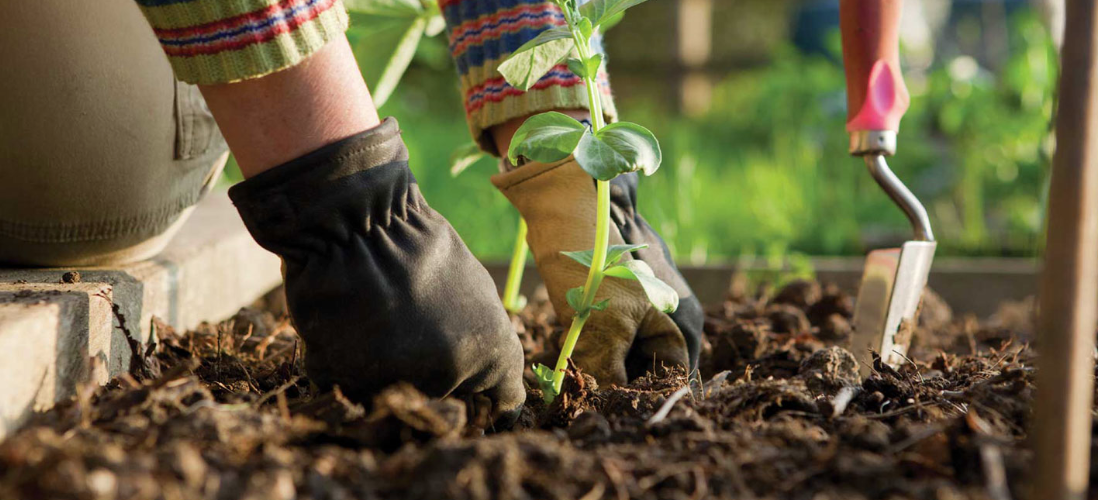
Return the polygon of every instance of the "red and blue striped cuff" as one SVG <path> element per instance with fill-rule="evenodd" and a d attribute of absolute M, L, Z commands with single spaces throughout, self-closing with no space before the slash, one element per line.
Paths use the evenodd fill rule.
<path fill-rule="evenodd" d="M 515 50 L 547 29 L 565 25 L 564 15 L 555 4 L 547 0 L 440 0 L 440 6 L 448 25 L 449 47 L 460 78 L 465 108 L 471 132 L 482 148 L 491 153 L 497 152 L 485 133 L 489 128 L 515 118 L 553 109 L 589 109 L 587 93 L 582 79 L 573 73 L 563 64 L 554 68 L 526 92 L 510 86 L 497 71 L 497 67 Z M 598 80 L 608 120 L 614 120 L 615 114 L 607 74 L 600 74 Z M 601 37 L 597 37 L 594 44 L 597 51 L 602 52 Z"/>
<path fill-rule="evenodd" d="M 341 0 L 137 0 L 180 79 L 192 83 L 223 83 L 262 76 L 299 63 L 346 29 L 347 19 Z"/>

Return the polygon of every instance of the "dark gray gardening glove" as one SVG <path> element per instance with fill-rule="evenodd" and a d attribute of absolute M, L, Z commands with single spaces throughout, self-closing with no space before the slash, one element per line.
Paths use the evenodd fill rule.
<path fill-rule="evenodd" d="M 633 191 L 623 188 L 611 191 L 631 195 L 627 200 L 615 197 L 622 204 L 613 210 L 617 215 L 610 231 L 610 244 L 647 243 L 654 247 L 645 254 L 637 252 L 624 256 L 623 260 L 642 258 L 652 267 L 656 275 L 674 288 L 680 295 L 680 311 L 670 316 L 653 307 L 638 282 L 609 277 L 602 281 L 595 300 L 611 300 L 605 311 L 592 311 L 572 357 L 579 367 L 605 384 L 620 384 L 661 366 L 687 366 L 696 360 L 703 318 L 691 291 L 667 257 L 664 244 L 636 214 L 631 202 Z M 567 290 L 584 284 L 588 271 L 586 267 L 563 255 L 560 251 L 581 251 L 593 248 L 596 222 L 596 188 L 594 180 L 570 158 L 553 164 L 530 162 L 512 171 L 494 176 L 492 181 L 519 211 L 528 223 L 529 230 L 527 239 L 550 298 L 561 322 L 568 326 L 574 313 L 566 299 Z"/>
<path fill-rule="evenodd" d="M 656 277 L 671 286 L 678 294 L 680 299 L 678 309 L 669 315 L 682 331 L 688 349 L 691 371 L 697 367 L 704 324 L 704 312 L 699 301 L 679 271 L 665 242 L 637 211 L 636 204 L 639 175 L 635 172 L 618 176 L 611 181 L 611 218 L 627 244 L 647 244 L 649 247 L 633 251 L 634 257 L 647 263 L 652 269 Z"/>
<path fill-rule="evenodd" d="M 524 401 L 522 348 L 488 274 L 445 219 L 426 204 L 408 167 L 408 157 L 396 120 L 389 118 L 376 128 L 338 142 L 260 174 L 233 187 L 229 193 L 251 234 L 262 246 L 283 258 L 287 303 L 296 327 L 306 344 L 305 366 L 310 379 L 325 389 L 337 384 L 347 396 L 363 402 L 394 382 L 408 381 L 430 396 L 483 394 L 490 398 L 501 421 L 513 420 Z"/>

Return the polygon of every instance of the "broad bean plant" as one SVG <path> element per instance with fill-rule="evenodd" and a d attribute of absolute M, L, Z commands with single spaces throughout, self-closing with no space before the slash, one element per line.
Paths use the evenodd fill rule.
<path fill-rule="evenodd" d="M 518 157 L 545 163 L 560 161 L 572 156 L 579 166 L 595 180 L 597 199 L 595 246 L 591 250 L 561 252 L 590 269 L 585 284 L 567 291 L 566 299 L 575 312 L 560 355 L 554 368 L 536 364 L 533 368 L 547 402 L 551 402 L 560 393 L 568 362 L 586 322 L 593 312 L 605 310 L 609 305 L 609 299 L 596 302 L 596 294 L 604 278 L 637 280 L 654 307 L 669 313 L 678 307 L 678 296 L 672 288 L 657 278 L 647 264 L 638 260 L 620 261 L 624 255 L 646 245 L 609 245 L 610 221 L 610 181 L 618 175 L 636 171 L 651 175 L 660 167 L 662 156 L 658 140 L 649 130 L 635 123 L 621 122 L 606 124 L 597 78 L 604 61 L 603 56 L 593 50 L 592 39 L 599 31 L 617 23 L 627 9 L 646 0 L 594 0 L 578 6 L 577 0 L 553 0 L 563 12 L 566 25 L 546 30 L 517 50 L 499 66 L 499 71 L 512 86 L 527 91 L 550 70 L 562 62 L 573 72 L 582 78 L 586 87 L 591 113 L 591 127 L 562 113 L 548 112 L 531 117 L 516 131 L 507 154 L 512 163 L 519 164 Z"/>

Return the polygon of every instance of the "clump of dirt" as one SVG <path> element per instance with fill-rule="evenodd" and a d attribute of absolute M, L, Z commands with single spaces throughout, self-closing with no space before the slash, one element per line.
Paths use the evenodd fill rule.
<path fill-rule="evenodd" d="M 300 358 L 301 346 L 288 320 L 249 308 L 229 321 L 180 334 L 158 324 L 156 342 L 135 366 L 142 368 L 103 387 L 85 386 L 73 400 L 37 416 L 32 423 L 0 444 L 0 498 L 222 498 L 601 499 L 749 498 L 830 499 L 985 499 L 1006 490 L 1020 496 L 1033 460 L 1023 445 L 1032 411 L 1034 371 L 1028 331 L 1011 329 L 1029 315 L 1016 304 L 994 324 L 953 317 L 931 300 L 915 333 L 910 362 L 894 370 L 872 353 L 848 352 L 852 299 L 836 288 L 800 280 L 772 294 L 738 294 L 707 311 L 700 375 L 673 370 L 641 377 L 625 387 L 602 387 L 573 366 L 561 397 L 545 406 L 537 389 L 530 389 L 523 415 L 513 431 L 484 434 L 485 417 L 468 401 L 428 399 L 409 385 L 395 385 L 368 402 L 349 401 L 337 390 L 320 395 L 308 383 Z M 553 363 L 560 330 L 546 301 L 536 300 L 513 320 L 529 361 Z M 862 365 L 873 368 L 866 378 L 858 374 Z"/>

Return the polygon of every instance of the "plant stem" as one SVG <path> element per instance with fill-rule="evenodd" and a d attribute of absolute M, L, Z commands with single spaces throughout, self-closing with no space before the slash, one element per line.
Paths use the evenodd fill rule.
<path fill-rule="evenodd" d="M 545 399 L 549 402 L 561 391 L 568 360 L 572 354 L 584 325 L 589 316 L 598 289 L 604 276 L 603 271 L 605 266 L 609 240 L 610 202 L 610 188 L 609 181 L 597 180 L 597 204 L 596 231 L 592 262 L 584 288 L 580 311 L 575 314 L 553 373 L 553 394 L 547 394 Z M 605 125 L 600 94 L 596 75 L 585 75 L 584 81 L 587 88 L 592 118 L 592 133 L 596 133 Z M 588 40 L 583 39 L 572 18 L 568 15 L 568 21 L 571 26 L 577 49 L 582 60 L 590 58 L 592 51 Z"/>
<path fill-rule="evenodd" d="M 597 185 L 597 205 L 596 234 L 594 251 L 592 262 L 584 289 L 581 308 L 587 312 L 576 314 L 566 336 L 563 348 L 554 369 L 553 380 L 554 393 L 559 394 L 563 383 L 568 360 L 571 356 L 583 327 L 590 314 L 590 308 L 594 301 L 597 290 L 604 276 L 603 271 L 605 265 L 609 235 L 609 219 L 610 189 L 609 182 L 598 180 Z"/>
<path fill-rule="evenodd" d="M 505 309 L 512 313 L 518 313 L 520 308 L 518 303 L 519 289 L 521 284 L 528 252 L 528 246 L 526 242 L 527 230 L 527 224 L 523 218 L 519 217 L 518 229 L 503 296 L 503 302 Z"/>

